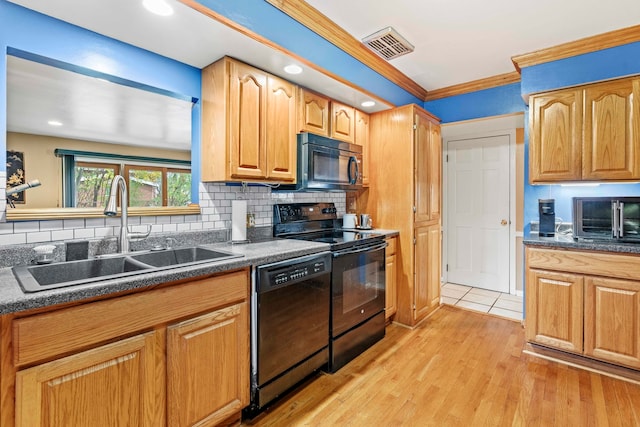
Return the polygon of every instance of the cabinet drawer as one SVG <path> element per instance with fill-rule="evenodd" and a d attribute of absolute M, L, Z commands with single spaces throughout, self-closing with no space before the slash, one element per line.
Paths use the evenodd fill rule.
<path fill-rule="evenodd" d="M 102 342 L 144 330 L 180 318 L 247 299 L 248 295 L 249 273 L 247 269 L 192 281 L 182 284 L 86 304 L 18 319 L 13 322 L 14 364 L 19 367 L 91 347 Z"/>
<path fill-rule="evenodd" d="M 586 252 L 562 250 L 546 249 L 527 247 L 526 249 L 528 268 L 535 268 L 558 271 L 633 280 L 640 280 L 640 256 L 627 254 L 619 254 L 599 252 Z"/>
<path fill-rule="evenodd" d="M 386 256 L 392 255 L 396 253 L 397 238 L 395 237 L 391 237 L 393 238 L 387 238 L 386 240 L 388 244 L 388 245 L 386 249 Z"/>

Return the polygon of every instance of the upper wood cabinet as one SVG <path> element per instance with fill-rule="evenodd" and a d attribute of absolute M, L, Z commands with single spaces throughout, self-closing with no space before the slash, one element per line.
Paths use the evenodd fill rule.
<path fill-rule="evenodd" d="M 300 132 L 308 132 L 329 137 L 330 135 L 330 99 L 324 96 L 299 87 L 298 96 L 298 127 Z"/>
<path fill-rule="evenodd" d="M 355 144 L 362 146 L 362 163 L 360 166 L 360 172 L 363 178 L 363 186 L 369 186 L 369 153 L 370 149 L 369 134 L 369 124 L 370 116 L 363 112 L 356 110 L 355 115 L 356 119 L 355 140 Z"/>
<path fill-rule="evenodd" d="M 640 79 L 629 78 L 575 88 L 550 92 L 532 96 L 530 100 L 530 182 L 535 183 L 575 181 L 587 180 L 592 181 L 610 180 L 615 181 L 640 180 L 640 91 Z"/>
<path fill-rule="evenodd" d="M 627 79 L 588 86 L 584 91 L 584 133 L 582 167 L 582 178 L 590 180 L 635 180 L 640 179 L 640 98 L 640 79 Z"/>
<path fill-rule="evenodd" d="M 296 178 L 296 128 L 295 111 L 297 87 L 293 84 L 235 60 L 226 57 L 202 69 L 202 136 L 201 159 L 203 181 L 238 181 L 252 179 L 294 182 Z"/>
<path fill-rule="evenodd" d="M 441 164 L 442 160 L 441 147 L 440 127 L 437 123 L 433 123 L 429 118 L 421 114 L 416 114 L 415 121 L 415 154 L 414 159 L 415 189 L 415 221 L 420 222 L 438 220 L 440 216 L 441 178 Z"/>
<path fill-rule="evenodd" d="M 343 141 L 350 143 L 355 143 L 356 123 L 356 110 L 352 107 L 332 100 L 330 105 L 331 115 L 331 137 Z"/>

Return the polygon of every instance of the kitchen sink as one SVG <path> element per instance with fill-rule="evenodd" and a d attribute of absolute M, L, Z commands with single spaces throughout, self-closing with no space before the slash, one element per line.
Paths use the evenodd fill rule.
<path fill-rule="evenodd" d="M 154 267 L 165 267 L 214 261 L 238 257 L 241 256 L 226 252 L 208 249 L 200 247 L 190 247 L 186 248 L 181 248 L 158 251 L 153 251 L 140 254 L 133 254 L 129 255 L 132 259 Z"/>
<path fill-rule="evenodd" d="M 12 267 L 15 276 L 25 292 L 35 292 L 64 287 L 92 284 L 99 281 L 120 278 L 145 273 L 209 262 L 220 261 L 244 256 L 221 251 L 207 249 L 199 247 L 190 247 L 108 256 L 76 261 L 70 261 L 50 264 Z"/>

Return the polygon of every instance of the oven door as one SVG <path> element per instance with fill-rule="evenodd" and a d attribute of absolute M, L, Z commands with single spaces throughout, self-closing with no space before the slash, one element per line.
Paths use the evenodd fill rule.
<path fill-rule="evenodd" d="M 360 246 L 333 253 L 332 274 L 332 323 L 331 328 L 332 336 L 336 337 L 384 310 L 385 300 L 385 251 L 386 243 L 383 239 L 372 245 Z"/>

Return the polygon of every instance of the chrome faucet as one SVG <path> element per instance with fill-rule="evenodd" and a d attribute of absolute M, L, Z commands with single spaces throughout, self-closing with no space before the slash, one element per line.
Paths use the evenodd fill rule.
<path fill-rule="evenodd" d="M 118 190 L 120 190 L 121 210 L 121 224 L 119 242 L 119 253 L 125 253 L 129 252 L 130 243 L 130 239 L 142 239 L 149 236 L 151 229 L 150 224 L 146 233 L 138 232 L 129 232 L 128 225 L 128 197 L 125 179 L 120 175 L 115 175 L 112 181 L 109 198 L 104 210 L 104 214 L 107 216 L 115 216 L 117 213 L 117 200 Z"/>

